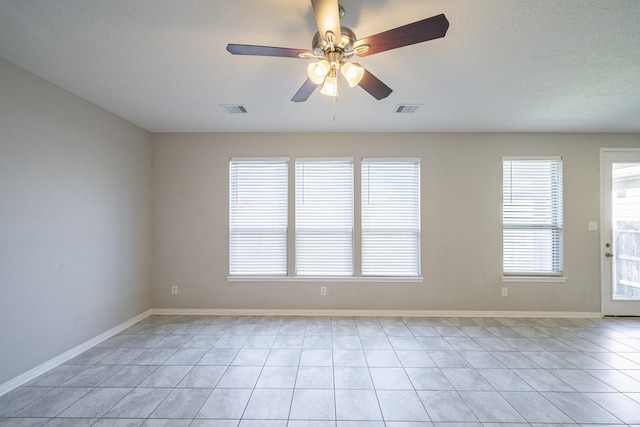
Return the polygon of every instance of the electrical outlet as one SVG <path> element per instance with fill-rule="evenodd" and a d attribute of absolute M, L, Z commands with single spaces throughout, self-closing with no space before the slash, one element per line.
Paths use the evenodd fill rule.
<path fill-rule="evenodd" d="M 323 296 L 326 296 L 327 294 L 327 287 L 325 286 L 321 286 L 320 290 L 320 294 Z"/>
<path fill-rule="evenodd" d="M 503 287 L 502 290 L 502 297 L 507 297 L 508 295 L 508 289 L 507 287 Z"/>
<path fill-rule="evenodd" d="M 178 287 L 177 285 L 173 285 L 172 287 L 171 285 L 171 294 L 173 295 L 177 295 L 178 293 Z"/>

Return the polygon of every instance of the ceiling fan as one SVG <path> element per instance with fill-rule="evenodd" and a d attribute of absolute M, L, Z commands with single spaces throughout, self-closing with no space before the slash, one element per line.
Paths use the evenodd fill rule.
<path fill-rule="evenodd" d="M 358 40 L 350 28 L 341 26 L 340 21 L 345 11 L 336 0 L 311 0 L 318 29 L 312 41 L 312 50 L 253 45 L 227 44 L 227 50 L 234 55 L 247 55 L 285 57 L 318 60 L 307 67 L 308 78 L 292 98 L 293 102 L 305 102 L 320 84 L 322 84 L 321 94 L 337 97 L 337 72 L 340 70 L 350 87 L 359 86 L 378 100 L 386 98 L 393 90 L 359 64 L 351 61 L 354 55 L 362 57 L 410 45 L 444 37 L 450 24 L 443 13 L 438 15 L 402 26 Z"/>

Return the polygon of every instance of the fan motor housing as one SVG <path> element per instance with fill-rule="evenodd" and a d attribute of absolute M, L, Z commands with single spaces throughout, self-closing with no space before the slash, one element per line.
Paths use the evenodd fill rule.
<path fill-rule="evenodd" d="M 341 29 L 341 39 L 334 44 L 335 50 L 342 52 L 350 52 L 352 49 L 354 44 L 357 40 L 355 33 L 350 28 L 342 26 Z M 315 55 L 319 56 L 323 56 L 331 52 L 331 45 L 321 38 L 319 32 L 316 32 L 312 41 L 312 49 Z"/>

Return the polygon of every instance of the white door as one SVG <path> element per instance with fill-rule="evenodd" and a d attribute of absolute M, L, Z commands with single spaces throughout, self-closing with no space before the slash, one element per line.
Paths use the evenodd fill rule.
<path fill-rule="evenodd" d="M 601 233 L 602 315 L 640 315 L 640 150 L 628 149 L 621 150 L 609 149 L 601 149 L 602 206 Z"/>

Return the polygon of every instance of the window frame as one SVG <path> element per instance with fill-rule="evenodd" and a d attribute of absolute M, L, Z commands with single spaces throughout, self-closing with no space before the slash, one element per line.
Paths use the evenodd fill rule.
<path fill-rule="evenodd" d="M 289 197 L 289 158 L 285 157 L 267 157 L 263 158 L 245 157 L 234 157 L 229 160 L 228 165 L 229 189 L 228 198 L 228 277 L 269 277 L 276 278 L 285 277 L 288 273 L 288 255 L 289 245 L 288 241 L 289 221 L 288 209 Z M 238 204 L 233 202 L 234 193 L 237 199 L 239 190 L 233 187 L 235 182 L 236 187 L 239 185 L 237 177 L 234 179 L 233 172 L 238 170 L 237 165 L 234 170 L 234 163 L 239 164 L 257 164 L 264 163 L 265 167 L 268 164 L 279 164 L 280 167 L 284 166 L 284 177 L 279 177 L 284 180 L 284 188 L 274 188 L 275 191 L 284 191 L 285 195 L 284 206 L 279 205 L 274 207 L 280 210 L 284 209 L 284 230 L 274 231 L 274 227 L 255 228 L 253 225 L 247 230 L 254 231 L 255 235 L 265 234 L 263 235 L 285 234 L 279 238 L 284 237 L 284 252 L 281 256 L 280 263 L 284 263 L 284 270 L 278 273 L 258 272 L 254 273 L 241 271 L 237 273 L 232 273 L 234 262 L 233 257 L 234 227 L 240 229 L 235 232 L 240 234 L 248 232 L 239 225 L 234 224 L 234 219 L 242 222 L 242 212 L 238 212 L 239 218 L 234 218 L 234 206 Z"/>
<path fill-rule="evenodd" d="M 294 235 L 294 276 L 299 277 L 355 277 L 355 232 L 355 186 L 354 179 L 355 167 L 353 158 L 337 158 L 296 158 L 294 162 L 295 174 L 294 204 L 295 212 L 293 223 Z M 329 178 L 327 185 L 333 185 L 331 193 L 340 196 L 343 203 L 333 207 L 338 209 L 336 222 L 343 222 L 342 226 L 335 228 L 327 228 L 328 221 L 321 221 L 317 223 L 310 223 L 309 219 L 318 213 L 318 209 L 313 207 L 319 205 L 312 200 L 318 195 L 312 193 L 314 184 L 318 184 L 318 181 L 306 180 L 305 165 L 309 165 L 312 172 L 314 167 L 326 167 L 323 178 L 332 167 L 337 167 L 337 172 L 345 174 L 345 169 L 349 169 L 349 182 L 337 181 Z M 324 273 L 320 271 L 313 271 L 313 262 L 306 262 L 306 254 L 310 250 L 309 246 L 326 246 L 323 238 L 313 240 L 313 234 L 323 236 L 318 230 L 332 231 L 324 236 L 332 236 L 338 240 L 346 238 L 350 240 L 347 250 L 347 256 L 337 260 L 340 266 L 346 268 L 342 272 Z M 311 187 L 309 194 L 311 198 L 311 209 L 303 209 L 307 195 L 307 186 Z M 342 248 L 333 246 L 334 253 L 339 253 Z M 328 210 L 321 218 L 328 218 Z M 303 240 L 306 244 L 303 251 Z M 325 263 L 331 260 L 325 258 Z M 347 200 L 346 206 L 343 201 Z"/>
<path fill-rule="evenodd" d="M 360 247 L 361 261 L 360 272 L 363 277 L 421 277 L 421 158 L 362 158 L 360 164 L 361 186 L 360 184 L 361 198 L 360 210 L 361 226 Z M 380 264 L 379 255 L 375 249 L 365 252 L 365 232 L 371 235 L 370 243 L 381 239 L 381 235 L 396 236 L 396 242 L 403 229 L 405 234 L 411 234 L 415 237 L 414 246 L 415 255 L 408 263 L 411 270 L 400 273 L 397 269 L 395 274 L 385 274 L 381 269 L 377 272 L 367 273 L 367 264 Z M 385 164 L 390 165 L 404 165 L 406 169 L 398 166 L 394 169 L 388 168 L 387 173 L 411 172 L 411 176 L 402 175 L 400 179 L 393 181 L 384 181 L 396 185 L 409 182 L 414 186 L 417 194 L 412 194 L 408 197 L 394 197 L 401 193 L 375 187 L 375 181 L 370 181 L 381 176 L 375 176 L 375 169 L 371 170 L 371 165 Z M 376 210 L 376 203 L 367 203 L 367 199 L 376 191 L 384 198 L 396 199 L 391 204 L 383 199 Z M 398 216 L 398 206 L 404 207 L 400 211 L 413 211 L 412 218 L 408 219 L 406 217 L 394 222 L 393 218 Z M 386 269 L 393 270 L 393 259 L 389 257 Z M 376 221 L 383 221 L 388 226 L 382 227 Z M 381 213 L 393 217 L 390 219 L 381 217 Z M 365 254 L 370 254 L 371 260 L 365 261 Z M 407 239 L 401 239 L 401 243 L 405 244 Z M 367 210 L 365 206 L 371 206 Z"/>
<path fill-rule="evenodd" d="M 422 239 L 421 218 L 419 213 L 419 223 L 418 252 L 419 272 L 418 276 L 362 276 L 362 226 L 361 219 L 362 213 L 361 198 L 362 191 L 361 174 L 362 160 L 368 159 L 373 160 L 387 159 L 396 161 L 411 160 L 421 163 L 421 158 L 394 158 L 369 158 L 363 157 L 360 162 L 356 162 L 353 157 L 301 157 L 297 158 L 283 157 L 232 157 L 228 164 L 234 160 L 250 160 L 254 161 L 269 160 L 286 160 L 288 165 L 287 174 L 288 178 L 287 197 L 288 210 L 287 221 L 287 275 L 260 275 L 228 274 L 226 278 L 228 282 L 321 282 L 332 283 L 336 282 L 347 283 L 423 283 L 421 268 Z M 296 178 L 295 174 L 296 162 L 301 160 L 318 161 L 339 161 L 348 160 L 352 162 L 351 180 L 352 184 L 352 258 L 353 274 L 349 276 L 335 275 L 296 275 L 295 213 L 296 193 Z M 421 175 L 418 179 L 418 198 L 421 199 Z M 231 255 L 229 251 L 229 268 Z M 227 197 L 231 197 L 230 191 Z"/>
<path fill-rule="evenodd" d="M 524 156 L 520 157 L 502 157 L 502 282 L 563 282 L 568 279 L 564 276 L 564 172 L 564 164 L 562 156 Z M 551 193 L 548 200 L 551 205 L 551 222 L 547 225 L 534 221 L 525 222 L 517 225 L 507 226 L 505 217 L 509 209 L 505 201 L 508 194 L 512 194 L 513 188 L 507 193 L 507 184 L 505 178 L 505 169 L 508 162 L 536 162 L 538 161 L 556 162 L 559 164 L 557 181 L 549 185 L 557 190 L 556 197 Z M 557 238 L 551 237 L 551 250 L 556 253 L 551 255 L 551 271 L 524 270 L 518 271 L 507 271 L 506 267 L 507 257 L 505 237 L 506 230 L 551 230 L 560 233 Z M 560 268 L 552 269 L 557 264 Z M 550 176 L 550 182 L 555 178 Z"/>

